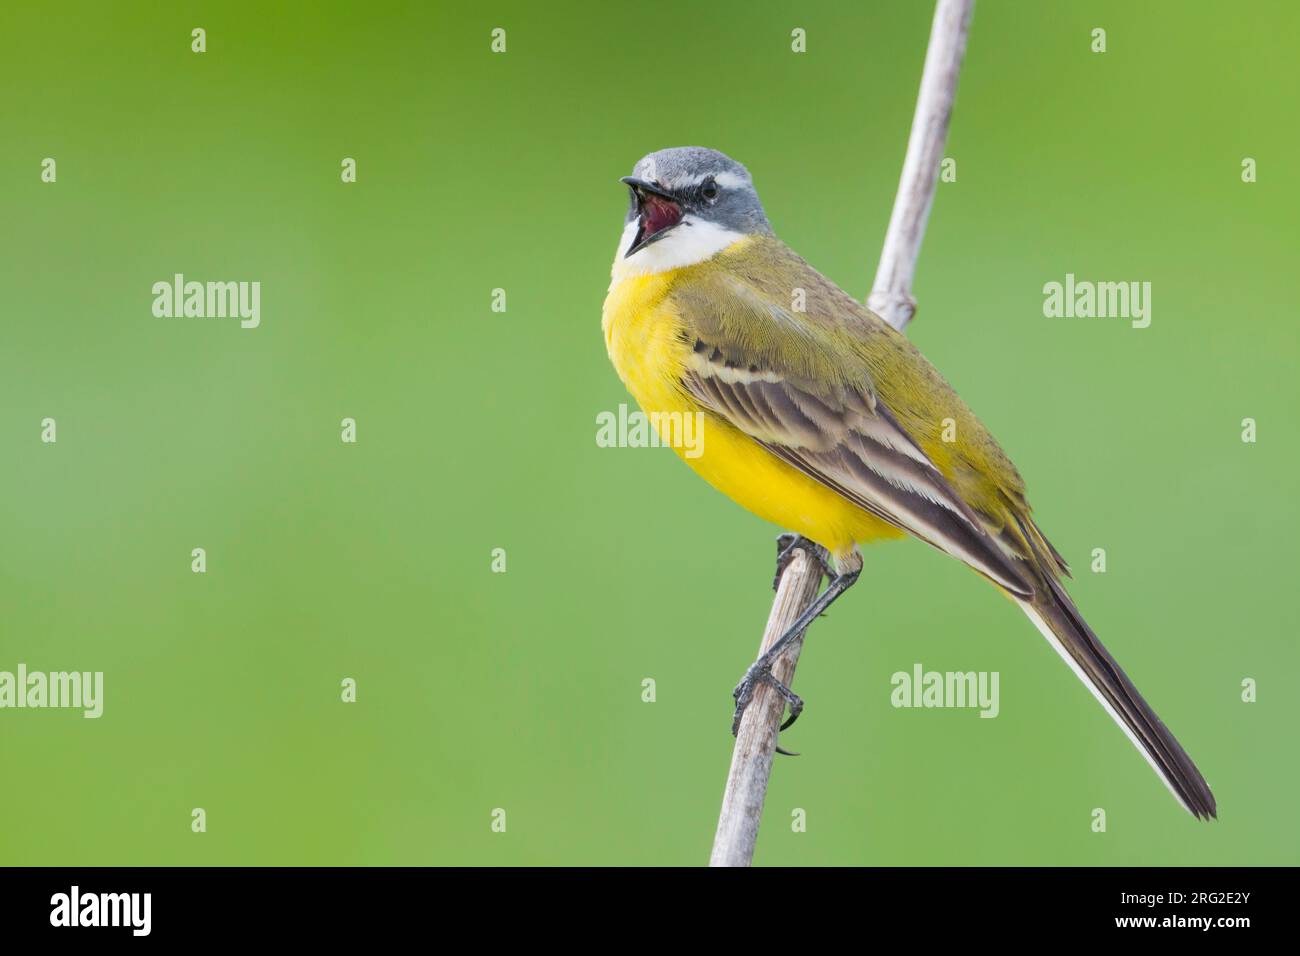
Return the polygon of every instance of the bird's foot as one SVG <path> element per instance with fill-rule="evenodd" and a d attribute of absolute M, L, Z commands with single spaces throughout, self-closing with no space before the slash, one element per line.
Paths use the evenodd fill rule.
<path fill-rule="evenodd" d="M 797 551 L 802 549 L 814 561 L 824 575 L 829 578 L 835 578 L 835 572 L 831 566 L 829 553 L 824 547 L 801 535 L 790 533 L 784 533 L 777 538 L 777 557 L 776 568 L 772 590 L 777 591 L 782 576 Z"/>
<path fill-rule="evenodd" d="M 734 737 L 738 732 L 741 720 L 747 708 L 752 702 L 755 691 L 763 683 L 768 683 L 785 702 L 789 709 L 790 717 L 778 728 L 782 731 L 787 729 L 797 720 L 803 709 L 804 701 L 772 673 L 770 660 L 765 655 L 754 662 L 735 689 L 733 695 L 736 705 L 733 717 L 732 732 Z M 796 755 L 777 747 L 777 752 L 791 756 Z"/>

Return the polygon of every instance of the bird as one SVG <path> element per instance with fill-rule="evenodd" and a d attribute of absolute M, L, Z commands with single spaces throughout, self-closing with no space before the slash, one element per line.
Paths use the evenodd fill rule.
<path fill-rule="evenodd" d="M 861 544 L 911 536 L 963 562 L 1017 604 L 1126 734 L 1181 805 L 1197 819 L 1217 818 L 1216 799 L 1194 763 L 1088 625 L 1063 586 L 1070 567 L 1034 522 L 1021 475 L 989 431 L 909 339 L 818 271 L 775 236 L 747 168 L 718 150 L 679 146 L 646 154 L 620 182 L 628 187 L 629 203 L 601 316 L 608 356 L 626 388 L 653 422 L 670 423 L 675 415 L 703 416 L 700 448 L 673 450 L 706 481 L 750 511 L 780 527 L 778 571 L 800 548 L 822 561 L 830 583 L 782 636 L 749 667 L 735 691 L 734 733 L 756 687 L 768 683 L 789 703 L 788 729 L 803 709 L 803 701 L 771 673 L 779 653 L 859 578 L 863 565 Z"/>

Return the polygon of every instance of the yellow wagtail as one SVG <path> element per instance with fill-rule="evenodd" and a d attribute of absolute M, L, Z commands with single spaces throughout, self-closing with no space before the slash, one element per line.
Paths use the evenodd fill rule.
<path fill-rule="evenodd" d="M 789 727 L 803 703 L 770 673 L 774 657 L 857 579 L 862 567 L 859 543 L 909 534 L 965 562 L 1015 601 L 1112 716 L 1185 808 L 1200 819 L 1216 816 L 1214 796 L 1191 760 L 1090 629 L 1060 583 L 1070 569 L 1032 520 L 1020 474 L 984 426 L 908 339 L 805 262 L 774 235 L 746 168 L 718 151 L 692 147 L 657 151 L 640 160 L 627 178 L 631 200 L 602 316 L 608 351 L 620 376 L 647 415 L 705 415 L 705 441 L 685 461 L 711 484 L 757 515 L 798 534 L 785 537 L 784 562 L 797 547 L 829 551 L 835 562 L 827 588 L 770 650 L 755 661 L 736 690 L 736 725 L 758 682 L 769 681 L 790 705 Z"/>

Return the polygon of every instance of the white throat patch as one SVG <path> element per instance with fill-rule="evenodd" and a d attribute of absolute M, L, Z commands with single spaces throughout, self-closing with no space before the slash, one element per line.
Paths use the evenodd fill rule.
<path fill-rule="evenodd" d="M 696 264 L 712 257 L 744 237 L 743 233 L 737 232 L 688 214 L 662 238 L 643 248 L 629 258 L 624 257 L 634 240 L 638 226 L 638 219 L 625 225 L 612 270 L 612 277 L 617 280 L 631 274 L 655 274 Z"/>

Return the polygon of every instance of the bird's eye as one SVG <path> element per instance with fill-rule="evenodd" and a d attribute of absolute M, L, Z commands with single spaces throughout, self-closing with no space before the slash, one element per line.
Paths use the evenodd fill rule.
<path fill-rule="evenodd" d="M 710 177 L 703 182 L 701 188 L 701 194 L 706 200 L 711 202 L 716 200 L 719 191 L 715 181 Z"/>

